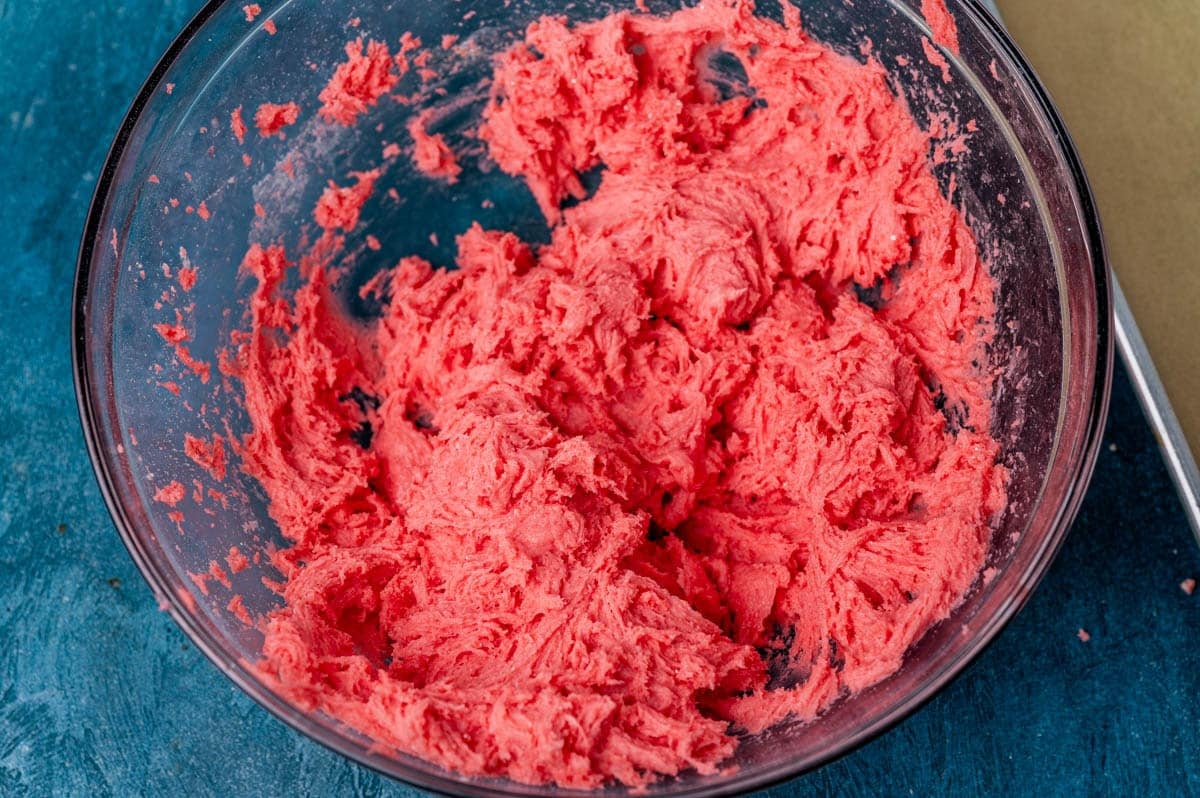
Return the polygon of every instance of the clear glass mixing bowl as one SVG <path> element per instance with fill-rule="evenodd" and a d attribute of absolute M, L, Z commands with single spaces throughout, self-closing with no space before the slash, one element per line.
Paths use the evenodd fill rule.
<path fill-rule="evenodd" d="M 250 242 L 279 240 L 295 252 L 308 214 L 328 180 L 380 162 L 383 142 L 398 140 L 413 108 L 384 100 L 351 130 L 327 125 L 316 119 L 317 95 L 354 35 L 396 42 L 406 30 L 433 44 L 452 33 L 471 46 L 434 84 L 466 99 L 458 114 L 443 115 L 439 130 L 458 143 L 480 105 L 467 91 L 490 72 L 488 57 L 543 13 L 560 13 L 581 21 L 617 7 L 597 0 L 465 0 L 459 4 L 409 0 L 267 0 L 258 18 L 249 22 L 241 2 L 210 2 L 179 36 L 137 96 L 108 155 L 82 240 L 74 304 L 74 361 L 80 412 L 98 479 L 119 532 L 162 605 L 221 670 L 265 707 L 313 739 L 380 771 L 424 787 L 457 794 L 547 795 L 560 791 L 497 780 L 465 779 L 404 754 L 384 750 L 322 713 L 302 711 L 277 694 L 253 670 L 263 637 L 227 607 L 233 591 L 256 618 L 280 600 L 261 580 L 278 577 L 264 558 L 232 576 L 232 592 L 211 579 L 207 596 L 192 579 L 236 546 L 248 556 L 282 544 L 257 485 L 238 471 L 233 452 L 223 498 L 167 505 L 152 498 L 167 480 L 206 486 L 205 473 L 182 453 L 184 434 L 237 436 L 248 429 L 235 392 L 222 385 L 214 354 L 238 324 L 252 285 L 236 268 Z M 977 124 L 968 152 L 935 171 L 968 215 L 999 281 L 999 316 L 992 365 L 1001 369 L 993 427 L 1012 475 L 1009 506 L 996 525 L 988 567 L 996 574 L 911 650 L 901 671 L 877 686 L 843 701 L 816 722 L 781 727 L 741 743 L 731 770 L 715 777 L 684 776 L 650 786 L 648 794 L 703 795 L 751 789 L 825 763 L 905 717 L 961 671 L 1021 607 L 1051 562 L 1071 523 L 1091 473 L 1106 408 L 1111 366 L 1109 281 L 1095 209 L 1077 155 L 1047 95 L 999 24 L 974 0 L 948 3 L 960 29 L 961 56 L 946 53 L 954 79 L 947 84 L 922 53 L 922 36 L 930 35 L 913 0 L 806 0 L 799 4 L 806 29 L 815 37 L 857 58 L 866 38 L 920 121 L 940 111 Z M 546 228 L 522 185 L 468 156 L 468 170 L 454 187 L 419 179 L 401 165 L 388 173 L 408 202 L 387 202 L 382 191 L 363 211 L 382 249 L 367 249 L 359 231 L 345 250 L 355 285 L 406 253 L 449 263 L 453 237 L 473 220 L 544 241 Z M 230 110 L 291 100 L 308 111 L 283 140 L 248 134 L 245 147 L 231 146 Z M 173 307 L 187 307 L 192 323 L 191 355 L 213 363 L 212 379 L 180 378 L 152 324 L 172 322 Z M 203 277 L 190 292 L 178 287 L 178 271 L 186 258 Z M 284 180 L 279 164 L 287 158 L 295 178 Z M 493 208 L 480 208 L 480 196 L 498 198 Z M 176 380 L 178 399 L 160 386 Z M 651 11 L 673 10 L 652 0 Z"/>

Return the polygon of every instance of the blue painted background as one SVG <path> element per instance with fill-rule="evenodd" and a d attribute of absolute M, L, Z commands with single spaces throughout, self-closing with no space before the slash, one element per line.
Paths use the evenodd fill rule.
<path fill-rule="evenodd" d="M 121 115 L 156 58 L 199 5 L 199 0 L 0 0 L 0 795 L 414 795 L 413 791 L 349 763 L 295 734 L 244 697 L 211 666 L 158 609 L 112 529 L 91 473 L 76 417 L 69 358 L 69 301 L 77 242 L 90 193 Z M 1181 579 L 1200 576 L 1200 556 L 1124 375 L 1118 376 L 1110 425 L 1093 488 L 1063 553 L 1028 607 L 971 669 L 918 714 L 860 751 L 816 773 L 771 791 L 768 795 L 1056 795 L 1061 794 L 1200 795 L 1200 594 L 1188 598 L 1178 586 Z M 1086 644 L 1075 635 L 1082 626 L 1092 635 Z"/>

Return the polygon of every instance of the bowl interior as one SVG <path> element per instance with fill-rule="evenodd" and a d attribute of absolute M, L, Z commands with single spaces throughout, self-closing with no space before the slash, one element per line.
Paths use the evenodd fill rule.
<path fill-rule="evenodd" d="M 258 658 L 263 635 L 228 606 L 235 593 L 256 618 L 279 604 L 265 580 L 279 579 L 262 554 L 283 545 L 258 484 L 240 472 L 231 446 L 227 477 L 219 483 L 184 453 L 185 435 L 234 441 L 248 430 L 236 387 L 219 369 L 220 354 L 242 317 L 254 281 L 237 269 L 250 243 L 282 242 L 292 252 L 314 237 L 310 211 L 329 180 L 343 181 L 349 171 L 385 167 L 384 176 L 339 257 L 348 274 L 340 287 L 352 312 L 367 316 L 377 310 L 358 297 L 357 287 L 407 254 L 452 264 L 454 237 L 474 221 L 543 242 L 549 233 L 525 185 L 495 169 L 470 133 L 484 102 L 491 57 L 543 13 L 565 13 L 574 21 L 594 18 L 624 6 L 600 2 L 514 1 L 445 3 L 292 0 L 268 3 L 252 22 L 237 3 L 212 3 L 189 28 L 147 84 L 118 140 L 99 190 L 82 255 L 76 309 L 77 359 L 82 411 L 97 470 L 121 533 L 161 601 L 216 663 L 258 700 L 315 738 L 384 771 L 433 788 L 537 794 L 550 791 L 498 781 L 454 786 L 454 776 L 403 754 L 373 750 L 369 741 L 324 716 L 300 712 L 271 692 L 247 666 Z M 1107 293 L 1098 235 L 1082 176 L 1054 115 L 1016 52 L 977 4 L 950 4 L 960 29 L 961 56 L 946 53 L 953 75 L 948 83 L 924 55 L 922 39 L 930 35 L 916 10 L 903 0 L 807 1 L 798 4 L 808 33 L 859 60 L 866 40 L 923 127 L 947 120 L 974 124 L 967 151 L 935 168 L 940 183 L 967 215 L 997 280 L 999 317 L 989 365 L 999 374 L 992 427 L 1011 473 L 1009 506 L 995 526 L 987 581 L 912 650 L 903 669 L 888 680 L 839 704 L 816 723 L 777 728 L 740 746 L 734 774 L 663 782 L 649 791 L 682 794 L 750 786 L 818 764 L 876 733 L 930 696 L 987 642 L 1029 594 L 1058 546 L 1086 481 L 1106 397 L 1109 357 Z M 319 94 L 350 39 L 397 41 L 407 31 L 427 42 L 436 74 L 414 106 L 384 100 L 349 130 L 318 119 Z M 384 146 L 404 143 L 409 115 L 424 108 L 458 154 L 465 172 L 454 186 L 423 179 L 404 157 L 385 165 Z M 261 102 L 292 102 L 302 107 L 300 119 L 281 140 L 251 133 L 237 146 L 229 115 L 240 105 L 248 122 Z M 251 561 L 225 585 L 197 576 L 226 561 L 234 546 Z M 185 354 L 166 346 L 155 324 L 171 324 L 184 318 L 193 334 Z M 171 481 L 186 491 L 175 505 L 154 498 Z M 180 283 L 180 268 L 195 269 L 199 278 L 188 291 Z M 450 50 L 436 46 L 447 33 L 460 37 Z M 651 11 L 666 12 L 679 6 L 650 2 Z M 778 15 L 779 7 L 762 2 L 759 13 Z"/>

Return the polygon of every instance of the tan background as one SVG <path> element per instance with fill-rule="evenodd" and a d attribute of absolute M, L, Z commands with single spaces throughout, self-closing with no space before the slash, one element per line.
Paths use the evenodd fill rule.
<path fill-rule="evenodd" d="M 1200 0 L 997 0 L 1005 22 L 1051 92 L 1079 147 L 1099 204 L 1111 260 L 1194 452 L 1200 460 L 1200 303 Z"/>

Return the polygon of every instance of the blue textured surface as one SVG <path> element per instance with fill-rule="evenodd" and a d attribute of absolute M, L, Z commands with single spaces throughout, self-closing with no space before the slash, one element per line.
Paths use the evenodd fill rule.
<path fill-rule="evenodd" d="M 120 544 L 95 486 L 76 418 L 69 359 L 68 314 L 77 237 L 107 145 L 139 83 L 200 0 L 127 0 L 122 5 L 68 0 L 0 0 L 0 353 L 0 795 L 414 795 L 413 791 L 356 766 L 295 734 L 247 699 L 207 662 L 161 612 Z M 821 771 L 770 791 L 769 795 L 1200 794 L 1200 594 L 1189 598 L 1178 587 L 1182 578 L 1200 576 L 1200 557 L 1125 377 L 1118 376 L 1110 425 L 1093 488 L 1062 555 L 1027 608 L 967 672 L 921 711 L 885 736 Z M 1090 643 L 1076 639 L 1081 626 L 1091 633 Z"/>

